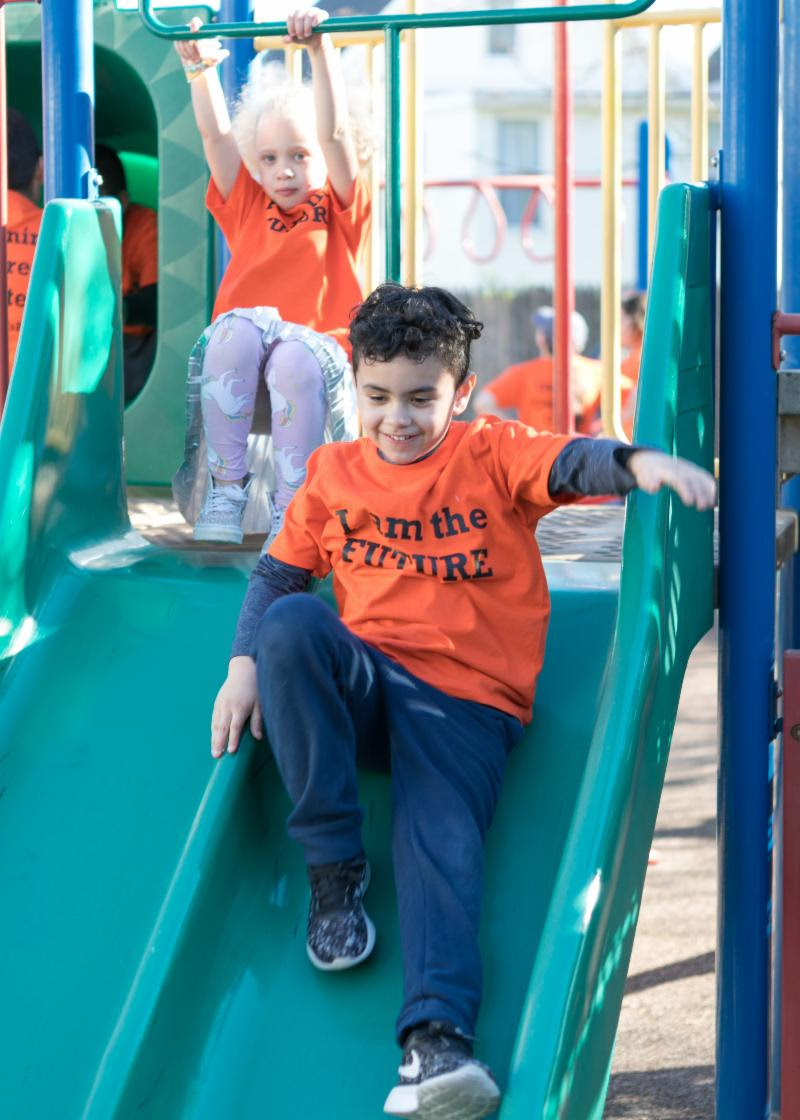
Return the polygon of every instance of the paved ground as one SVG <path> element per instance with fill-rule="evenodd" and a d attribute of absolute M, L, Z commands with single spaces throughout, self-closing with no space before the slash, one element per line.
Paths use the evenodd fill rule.
<path fill-rule="evenodd" d="M 694 652 L 685 680 L 654 842 L 654 863 L 649 867 L 619 1029 L 605 1118 L 611 1120 L 709 1120 L 714 1117 L 714 1027 L 715 1005 L 714 964 L 716 908 L 716 862 L 715 839 L 717 732 L 716 637 L 710 634 Z"/>

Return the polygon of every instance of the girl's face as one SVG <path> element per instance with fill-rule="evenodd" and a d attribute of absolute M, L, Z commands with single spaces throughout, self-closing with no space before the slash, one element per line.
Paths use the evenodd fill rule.
<path fill-rule="evenodd" d="M 291 118 L 265 113 L 258 121 L 255 139 L 260 180 L 264 190 L 280 209 L 288 210 L 305 201 L 309 193 L 324 186 L 326 175 L 324 158 L 317 138 L 313 119 L 303 117 Z"/>

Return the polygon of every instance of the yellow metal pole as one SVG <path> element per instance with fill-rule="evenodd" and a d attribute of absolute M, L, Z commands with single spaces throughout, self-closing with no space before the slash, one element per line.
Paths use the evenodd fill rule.
<path fill-rule="evenodd" d="M 409 285 L 420 285 L 422 274 L 423 187 L 422 88 L 421 40 L 417 30 L 405 31 L 403 38 L 405 53 L 405 70 L 404 83 L 405 103 L 404 118 L 406 122 L 404 183 L 405 193 L 403 243 L 403 274 L 405 283 Z M 407 0 L 407 11 L 412 14 L 418 11 L 417 0 Z"/>
<path fill-rule="evenodd" d="M 637 28 L 657 26 L 682 26 L 700 24 L 704 25 L 721 22 L 721 12 L 719 8 L 707 8 L 692 10 L 677 10 L 653 12 L 652 9 L 637 16 L 627 17 L 618 23 L 618 27 L 631 28 Z"/>
<path fill-rule="evenodd" d="M 620 70 L 620 45 L 616 25 L 610 21 L 604 24 L 604 51 L 602 117 L 603 157 L 602 161 L 603 279 L 601 294 L 601 362 L 602 366 L 601 415 L 604 435 L 626 440 L 621 415 L 621 353 L 620 330 L 621 273 L 622 154 L 621 147 L 622 98 Z"/>
<path fill-rule="evenodd" d="M 377 45 L 384 42 L 384 34 L 382 30 L 374 31 L 338 33 L 328 34 L 334 47 L 347 47 L 357 45 Z M 258 52 L 269 50 L 282 50 L 286 47 L 281 36 L 256 36 L 253 41 L 254 50 Z"/>
<path fill-rule="evenodd" d="M 276 47 L 275 49 L 283 49 L 285 53 L 285 63 L 286 69 L 292 80 L 296 83 L 302 83 L 303 69 L 303 48 L 298 46 L 283 44 L 281 41 L 280 48 Z"/>
<path fill-rule="evenodd" d="M 692 115 L 692 178 L 697 181 L 706 179 L 708 174 L 708 71 L 704 47 L 704 25 L 699 23 L 694 26 L 694 55 L 691 111 Z"/>
<path fill-rule="evenodd" d="M 650 29 L 650 67 L 648 109 L 649 128 L 648 133 L 648 262 L 652 260 L 655 237 L 658 198 L 665 181 L 665 157 L 666 129 L 665 125 L 664 60 L 661 48 L 661 27 L 657 24 L 653 24 Z"/>

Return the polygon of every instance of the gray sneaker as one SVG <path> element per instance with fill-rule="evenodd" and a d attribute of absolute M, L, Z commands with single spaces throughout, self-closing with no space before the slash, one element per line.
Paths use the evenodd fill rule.
<path fill-rule="evenodd" d="M 363 907 L 362 899 L 369 885 L 370 869 L 365 857 L 361 856 L 334 864 L 312 866 L 307 869 L 311 890 L 307 938 L 307 954 L 315 967 L 322 970 L 339 970 L 351 968 L 366 960 L 373 950 L 376 936 L 375 928 Z"/>
<path fill-rule="evenodd" d="M 384 1113 L 419 1120 L 480 1120 L 496 1110 L 500 1099 L 499 1089 L 489 1068 L 473 1058 L 471 1042 L 451 1023 L 432 1021 L 414 1028 L 405 1040 L 403 1062 L 399 1069 L 399 1084 L 392 1089 L 384 1105 Z"/>
<path fill-rule="evenodd" d="M 194 540 L 239 544 L 243 538 L 242 524 L 245 508 L 247 503 L 250 478 L 243 480 L 244 484 L 220 485 L 209 474 L 209 481 L 203 505 L 194 527 Z"/>

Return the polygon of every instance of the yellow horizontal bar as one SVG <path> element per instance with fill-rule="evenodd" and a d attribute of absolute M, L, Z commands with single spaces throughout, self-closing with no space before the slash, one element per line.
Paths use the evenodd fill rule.
<path fill-rule="evenodd" d="M 721 23 L 721 9 L 700 9 L 698 10 L 681 10 L 667 11 L 650 14 L 644 13 L 614 22 L 616 27 L 620 29 L 639 27 L 690 25 Z"/>
<path fill-rule="evenodd" d="M 331 34 L 330 37 L 335 47 L 346 47 L 358 45 L 380 44 L 384 43 L 384 32 L 380 30 L 375 31 Z M 254 50 L 258 52 L 268 50 L 284 50 L 287 46 L 281 36 L 261 36 L 253 38 Z"/>

